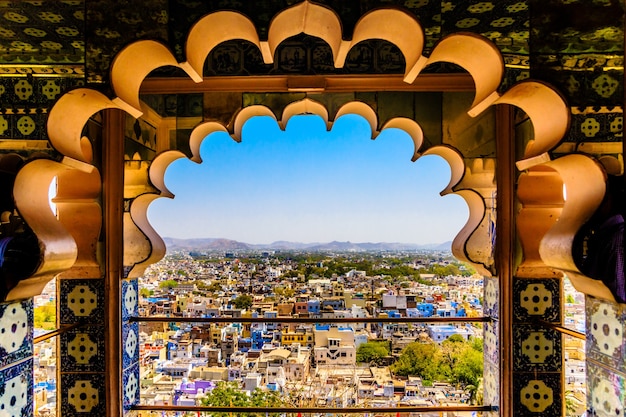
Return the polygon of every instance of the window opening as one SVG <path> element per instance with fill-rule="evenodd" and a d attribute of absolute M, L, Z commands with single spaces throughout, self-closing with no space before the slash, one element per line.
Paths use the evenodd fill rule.
<path fill-rule="evenodd" d="M 237 390 L 253 392 L 252 386 L 283 394 L 283 399 L 293 398 L 306 367 L 311 387 L 317 381 L 321 393 L 329 380 L 345 388 L 341 396 L 310 395 L 310 403 L 288 403 L 292 406 L 383 406 L 404 401 L 389 378 L 376 387 L 377 400 L 360 398 L 358 379 L 373 390 L 371 370 L 388 367 L 410 342 L 432 340 L 431 347 L 441 342 L 443 355 L 452 358 L 458 349 L 475 358 L 470 366 L 482 366 L 482 278 L 471 273 L 469 266 L 451 260 L 450 242 L 467 220 L 467 207 L 461 198 L 445 198 L 448 212 L 438 206 L 441 191 L 449 182 L 449 166 L 439 157 L 427 156 L 410 163 L 414 145 L 406 133 L 396 129 L 383 132 L 372 142 L 370 127 L 357 115 L 344 116 L 335 121 L 329 135 L 320 117 L 309 115 L 291 118 L 284 133 L 272 118 L 256 117 L 245 123 L 241 143 L 235 143 L 226 133 L 212 133 L 201 145 L 201 165 L 182 158 L 170 165 L 164 180 L 176 198 L 155 200 L 148 212 L 152 225 L 168 244 L 167 258 L 149 268 L 140 284 L 140 328 L 141 364 L 154 383 L 143 384 L 141 402 L 163 410 L 173 405 L 199 406 L 198 393 L 176 397 L 194 378 L 204 372 L 213 388 L 218 387 L 219 369 L 207 370 L 209 364 L 222 365 L 224 383 L 219 389 L 233 389 L 227 383 L 238 382 Z M 409 403 L 420 393 L 430 406 L 473 404 L 480 388 L 463 381 L 461 390 L 443 379 L 418 382 Z M 355 381 L 359 343 L 389 344 L 387 354 L 370 360 L 359 357 L 362 373 Z M 286 370 L 295 381 L 286 381 L 281 353 L 290 358 L 302 350 L 310 353 L 302 368 Z M 289 317 L 304 297 L 315 300 L 301 317 Z M 407 312 L 415 317 L 434 317 L 431 321 L 447 320 L 447 324 L 409 323 Z M 364 317 L 380 317 L 376 323 L 348 324 L 361 311 Z M 181 239 L 186 235 L 197 239 L 209 237 L 202 247 L 192 247 Z M 191 360 L 182 370 L 174 364 L 192 358 L 203 363 L 194 374 Z M 156 379 L 172 387 L 169 397 L 154 387 Z M 356 330 L 376 328 L 376 339 L 356 335 Z M 250 367 L 232 365 L 247 355 Z M 208 342 L 194 346 L 193 332 Z M 340 373 L 341 367 L 353 371 L 347 380 Z M 292 258 L 307 260 L 300 271 Z M 365 271 L 349 265 L 356 258 Z M 293 305 L 284 312 L 277 311 L 291 300 Z M 426 217 L 435 210 L 442 221 Z M 346 297 L 349 292 L 352 310 L 346 310 Z M 295 338 L 309 329 L 313 336 Z M 292 131 L 306 137 L 292 140 Z M 412 371 L 403 370 L 405 384 Z M 334 312 L 350 311 L 340 318 Z M 201 327 L 202 322 L 213 321 L 210 326 Z M 342 334 L 352 333 L 345 342 Z M 203 405 L 219 405 L 206 400 Z"/>

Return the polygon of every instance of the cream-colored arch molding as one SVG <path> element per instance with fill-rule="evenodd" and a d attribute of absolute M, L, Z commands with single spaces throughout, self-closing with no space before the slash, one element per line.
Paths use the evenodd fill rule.
<path fill-rule="evenodd" d="M 89 170 L 94 169 L 91 165 L 93 152 L 89 139 L 82 136 L 83 129 L 90 117 L 102 110 L 109 108 L 119 108 L 116 104 L 104 95 L 96 91 L 84 87 L 71 91 L 61 96 L 49 113 L 47 126 L 49 139 L 54 148 L 66 157 L 65 164 L 72 164 L 66 158 L 71 158 L 84 169 Z"/>
<path fill-rule="evenodd" d="M 84 171 L 73 166 L 46 159 L 37 159 L 26 164 L 17 174 L 13 192 L 17 210 L 36 235 L 41 252 L 41 263 L 32 276 L 19 282 L 7 295 L 7 300 L 21 299 L 40 294 L 47 282 L 59 274 L 73 267 L 80 269 L 82 277 L 98 277 L 99 271 L 95 248 L 99 236 L 101 220 L 101 208 L 98 202 L 100 191 L 100 177 L 97 171 Z M 56 196 L 53 201 L 56 207 L 56 214 L 50 206 L 49 195 L 50 186 L 56 181 L 57 185 Z"/>
<path fill-rule="evenodd" d="M 563 97 L 555 90 L 544 83 L 528 80 L 515 85 L 494 102 L 494 104 L 510 104 L 520 108 L 527 114 L 533 125 L 533 138 L 526 146 L 522 160 L 517 162 L 518 169 L 523 170 L 536 164 L 549 161 L 548 151 L 555 148 L 568 131 L 570 120 L 570 111 Z"/>
<path fill-rule="evenodd" d="M 74 90 L 62 96 L 50 113 L 48 128 L 51 143 L 65 157 L 62 163 L 64 168 L 92 173 L 90 142 L 81 136 L 82 129 L 91 115 L 107 108 L 121 108 L 135 116 L 141 114 L 141 103 L 139 99 L 139 87 L 144 78 L 157 67 L 173 65 L 182 68 L 196 82 L 201 81 L 202 67 L 209 53 L 221 42 L 237 39 L 245 39 L 259 46 L 266 63 L 271 63 L 278 44 L 289 36 L 299 33 L 317 36 L 327 42 L 333 51 L 337 65 L 342 65 L 346 49 L 350 48 L 343 40 L 337 15 L 331 10 L 308 1 L 304 1 L 278 14 L 270 24 L 268 43 L 257 42 L 257 35 L 249 21 L 244 16 L 234 12 L 218 12 L 205 16 L 191 31 L 186 43 L 187 62 L 177 64 L 167 48 L 155 41 L 138 41 L 128 46 L 118 53 L 111 67 L 111 78 L 116 97 L 112 100 L 94 91 L 87 89 Z M 549 117 L 534 110 L 540 100 L 530 104 L 532 97 L 525 96 L 535 85 L 522 84 L 500 98 L 496 91 L 502 78 L 503 70 L 502 59 L 496 47 L 487 39 L 468 34 L 454 34 L 441 40 L 426 61 L 421 55 L 423 31 L 415 19 L 399 10 L 381 9 L 364 16 L 356 26 L 353 41 L 375 37 L 389 40 L 401 49 L 407 60 L 405 80 L 412 83 L 425 65 L 439 61 L 453 62 L 467 70 L 475 81 L 476 96 L 469 115 L 476 115 L 489 105 L 497 103 L 514 103 L 528 113 L 536 130 L 534 143 L 528 154 L 534 156 L 539 150 L 550 149 L 551 137 L 545 134 Z M 551 121 L 555 129 L 566 132 L 567 126 L 560 115 Z M 140 214 L 131 207 L 134 222 L 141 225 Z M 535 93 L 549 93 L 550 88 L 537 86 Z M 206 133 L 222 127 L 205 125 Z M 240 134 L 240 126 L 230 133 L 236 139 Z M 47 224 L 48 230 L 56 230 L 57 225 Z M 50 218 L 42 223 L 59 223 L 54 219 Z M 371 124 L 372 116 L 370 111 L 365 117 Z M 87 201 L 91 195 L 90 190 L 83 195 Z M 412 134 L 417 144 L 419 134 Z M 154 249 L 159 242 L 150 241 Z M 404 27 L 401 34 L 397 30 L 400 25 Z M 37 192 L 43 192 L 43 188 L 36 188 Z M 546 112 L 554 114 L 551 107 Z M 46 172 L 41 177 L 52 176 Z M 165 196 L 166 191 L 157 186 Z M 67 257 L 73 257 L 68 250 Z M 360 104 L 350 104 L 356 108 Z M 373 128 L 373 138 L 377 134 Z"/>
<path fill-rule="evenodd" d="M 189 33 L 186 40 L 185 50 L 187 61 L 180 64 L 180 67 L 184 69 L 195 82 L 201 82 L 203 77 L 203 69 L 206 58 L 212 49 L 221 43 L 229 40 L 238 39 L 247 40 L 262 49 L 256 29 L 253 23 L 246 17 L 239 13 L 230 11 L 221 11 L 207 15 L 194 24 Z M 273 54 L 263 54 L 264 61 L 267 65 L 273 62 Z"/>
<path fill-rule="evenodd" d="M 518 189 L 518 196 L 522 207 L 517 219 L 517 228 L 524 251 L 524 258 L 517 271 L 518 276 L 542 277 L 559 276 L 562 271 L 566 273 L 575 287 L 581 292 L 610 300 L 615 300 L 607 287 L 600 281 L 591 279 L 580 272 L 573 257 L 573 243 L 576 233 L 600 205 L 606 189 L 605 185 L 606 175 L 603 166 L 592 158 L 581 154 L 570 154 L 549 162 L 536 164 L 520 175 Z"/>
<path fill-rule="evenodd" d="M 566 273 L 572 283 L 577 290 L 589 295 L 615 301 L 613 294 L 602 282 L 585 276 L 578 268 L 574 258 L 573 247 L 574 237 L 583 224 L 589 219 L 600 205 L 606 191 L 606 173 L 601 164 L 586 155 L 576 154 L 571 154 L 542 165 L 543 168 L 551 169 L 559 176 L 563 186 L 564 199 L 559 219 L 546 233 L 539 246 L 539 252 L 542 259 L 545 263 Z"/>
<path fill-rule="evenodd" d="M 143 114 L 139 97 L 139 90 L 142 82 L 154 69 L 166 66 L 175 66 L 187 71 L 191 66 L 179 65 L 175 58 L 166 46 L 158 42 L 149 40 L 141 40 L 133 43 L 124 48 L 124 53 L 117 54 L 111 65 L 111 82 L 117 97 L 112 100 L 115 104 L 136 118 Z M 188 75 L 197 82 L 198 80 L 197 74 L 192 71 Z"/>
<path fill-rule="evenodd" d="M 303 33 L 321 38 L 327 42 L 331 49 L 334 57 L 337 57 L 340 48 L 342 44 L 342 36 L 341 23 L 337 14 L 331 9 L 310 2 L 306 0 L 282 11 L 277 14 L 270 24 L 268 32 L 268 41 L 261 43 L 261 50 L 265 63 L 271 63 L 278 45 L 285 40 L 290 37 Z"/>
<path fill-rule="evenodd" d="M 470 33 L 456 33 L 443 38 L 437 43 L 428 59 L 422 63 L 420 70 L 425 66 L 438 62 L 449 62 L 460 66 L 470 74 L 475 84 L 475 97 L 471 109 L 467 112 L 472 117 L 476 116 L 496 101 L 500 97 L 497 90 L 501 83 L 504 73 L 504 61 L 497 47 L 491 42 L 479 35 Z"/>
<path fill-rule="evenodd" d="M 437 155 L 446 160 L 451 170 L 451 176 L 449 184 L 439 193 L 443 196 L 453 193 L 463 198 L 468 206 L 469 211 L 468 220 L 453 240 L 451 248 L 453 255 L 458 259 L 472 264 L 479 273 L 488 276 L 493 275 L 493 253 L 494 249 L 491 232 L 492 226 L 491 222 L 496 220 L 486 216 L 486 201 L 490 200 L 490 195 L 496 188 L 494 176 L 495 172 L 494 161 L 480 159 L 472 161 L 472 165 L 467 167 L 464 158 L 457 150 L 449 146 L 433 146 L 425 151 L 422 155 Z M 493 209 L 493 203 L 489 207 Z"/>
<path fill-rule="evenodd" d="M 424 31 L 420 24 L 412 15 L 396 9 L 379 9 L 370 12 L 361 17 L 355 26 L 351 41 L 343 41 L 339 53 L 335 55 L 335 67 L 340 68 L 344 66 L 348 54 L 351 48 L 360 42 L 372 39 L 383 39 L 397 46 L 403 54 L 406 64 L 404 82 L 412 83 L 426 64 L 427 60 L 422 54 L 425 41 Z"/>
<path fill-rule="evenodd" d="M 102 211 L 99 201 L 101 190 L 101 178 L 99 172 L 92 164 L 93 151 L 89 138 L 82 136 L 82 132 L 90 117 L 102 110 L 117 107 L 113 102 L 99 92 L 81 88 L 72 91 L 62 96 L 50 112 L 48 118 L 48 134 L 50 142 L 64 157 L 61 162 L 38 158 L 27 164 L 17 173 L 13 193 L 16 206 L 24 220 L 36 235 L 41 249 L 41 264 L 31 277 L 22 281 L 8 294 L 11 299 L 30 297 L 40 293 L 45 284 L 56 275 L 72 268 L 83 278 L 100 277 L 97 248 L 102 221 Z M 49 189 L 56 183 L 56 195 L 53 199 L 56 209 L 56 214 L 50 207 Z"/>

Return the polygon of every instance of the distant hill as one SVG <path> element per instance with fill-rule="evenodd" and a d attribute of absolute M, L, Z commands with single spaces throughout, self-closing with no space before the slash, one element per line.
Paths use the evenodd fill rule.
<path fill-rule="evenodd" d="M 253 250 L 254 248 L 248 244 L 232 240 L 220 238 L 201 238 L 187 239 L 167 238 L 163 238 L 163 239 L 168 251 L 187 250 L 212 251 L 225 251 L 248 250 Z"/>
<path fill-rule="evenodd" d="M 380 242 L 375 243 L 369 242 L 364 242 L 358 243 L 347 241 L 343 242 L 335 241 L 324 243 L 308 243 L 284 241 L 278 241 L 266 244 L 250 244 L 229 239 L 221 238 L 204 238 L 182 239 L 165 237 L 167 238 L 163 238 L 168 251 L 223 251 L 274 250 L 298 250 L 321 251 L 352 251 L 356 252 L 365 251 L 389 251 L 412 250 L 426 250 L 451 251 L 451 241 L 435 244 L 415 244 L 392 242 L 394 243 Z"/>

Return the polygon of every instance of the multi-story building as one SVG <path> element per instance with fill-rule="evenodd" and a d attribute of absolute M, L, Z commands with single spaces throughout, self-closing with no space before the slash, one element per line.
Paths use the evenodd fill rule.
<path fill-rule="evenodd" d="M 354 366 L 356 362 L 356 348 L 354 338 L 354 330 L 350 328 L 335 327 L 318 325 L 314 330 L 315 341 L 314 354 L 315 363 L 319 365 L 337 365 L 335 366 L 349 365 Z"/>

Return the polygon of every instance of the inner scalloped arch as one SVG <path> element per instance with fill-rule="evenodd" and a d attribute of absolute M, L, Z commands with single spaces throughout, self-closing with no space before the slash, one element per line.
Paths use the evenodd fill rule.
<path fill-rule="evenodd" d="M 324 122 L 328 130 L 332 129 L 333 123 L 341 117 L 352 114 L 363 118 L 371 128 L 370 134 L 373 141 L 386 129 L 399 129 L 406 133 L 413 141 L 414 149 L 411 159 L 414 163 L 420 156 L 420 151 L 423 141 L 423 131 L 415 120 L 400 117 L 391 119 L 384 124 L 380 131 L 374 130 L 378 123 L 378 117 L 372 108 L 361 102 L 348 102 L 337 111 L 334 121 L 329 121 L 328 109 L 320 103 L 309 99 L 292 102 L 286 108 L 290 111 L 283 111 L 283 119 L 279 119 L 267 106 L 255 105 L 244 108 L 235 115 L 232 125 L 231 139 L 241 143 L 241 133 L 245 124 L 256 116 L 268 116 L 274 119 L 281 130 L 285 130 L 288 120 L 297 115 L 310 114 L 319 116 Z M 469 218 L 455 238 L 452 245 L 452 253 L 459 259 L 475 265 L 482 274 L 490 275 L 489 259 L 472 260 L 472 255 L 481 251 L 466 247 L 466 241 L 479 226 L 484 217 L 485 205 L 480 195 L 468 189 L 454 190 L 464 176 L 465 165 L 462 155 L 453 147 L 441 145 L 432 147 L 425 151 L 422 155 L 437 155 L 446 161 L 451 171 L 451 181 L 440 193 L 441 197 L 452 193 L 461 196 L 468 206 Z M 171 163 L 186 156 L 178 151 L 167 151 L 157 156 L 150 167 L 149 172 L 151 181 L 161 193 L 161 197 L 175 198 L 165 184 L 164 177 Z M 202 142 L 215 132 L 228 132 L 227 126 L 214 122 L 198 125 L 190 134 L 190 146 L 197 150 L 190 159 L 198 164 L 202 162 L 199 152 Z M 145 230 L 155 244 L 156 253 L 165 253 L 164 245 L 150 224 L 145 213 L 156 197 L 150 197 L 136 202 L 141 208 L 136 210 L 133 220 L 141 230 Z M 151 256 L 149 261 L 154 262 L 155 256 Z"/>

